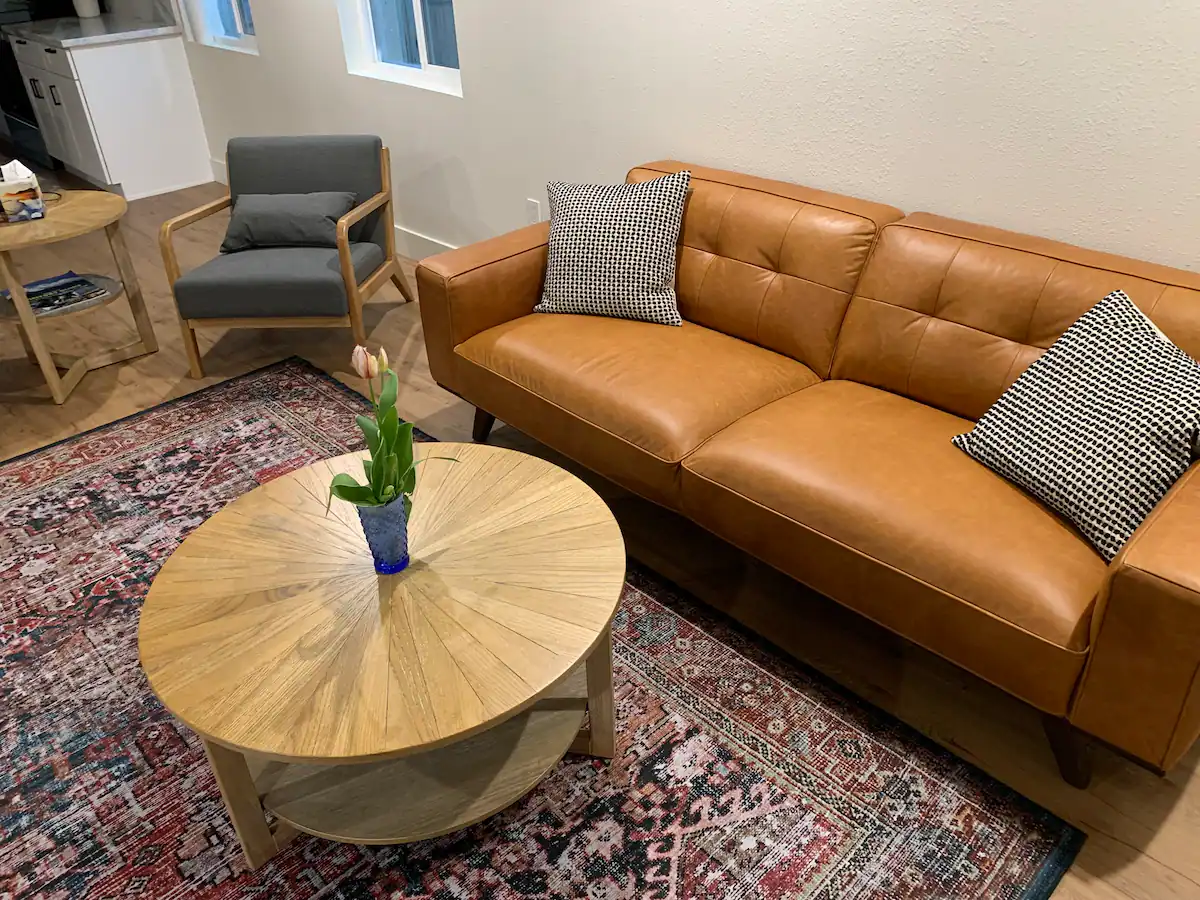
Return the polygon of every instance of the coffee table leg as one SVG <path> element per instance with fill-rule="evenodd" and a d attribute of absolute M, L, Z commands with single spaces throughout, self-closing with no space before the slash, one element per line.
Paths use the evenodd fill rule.
<path fill-rule="evenodd" d="M 244 756 L 237 752 L 208 741 L 202 741 L 227 810 L 250 868 L 258 869 L 281 850 L 284 842 L 277 840 L 266 820 L 258 793 Z M 295 835 L 281 833 L 280 838 L 289 838 Z"/>
<path fill-rule="evenodd" d="M 615 753 L 615 724 L 612 673 L 612 655 L 611 628 L 606 628 L 602 638 L 586 661 L 586 669 L 590 731 L 585 741 L 579 740 L 572 749 L 585 754 L 611 760 Z"/>

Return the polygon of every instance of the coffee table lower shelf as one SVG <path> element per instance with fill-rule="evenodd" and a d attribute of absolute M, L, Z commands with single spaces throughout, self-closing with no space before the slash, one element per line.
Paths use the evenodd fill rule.
<path fill-rule="evenodd" d="M 248 759 L 263 807 L 298 830 L 330 840 L 359 844 L 399 844 L 436 837 L 464 828 L 506 808 L 536 786 L 567 753 L 580 730 L 588 698 L 582 666 L 558 688 L 530 708 L 494 728 L 446 747 L 407 757 L 372 764 L 326 766 Z"/>
<path fill-rule="evenodd" d="M 289 763 L 241 753 L 205 740 L 205 749 L 249 866 L 255 870 L 284 848 L 301 832 L 335 841 L 359 844 L 402 844 L 436 837 L 470 826 L 510 806 L 535 787 L 568 752 L 610 757 L 609 740 L 594 740 L 589 729 L 581 729 L 589 704 L 587 666 L 583 664 L 527 709 L 491 729 L 454 744 L 415 755 L 375 763 L 332 765 Z M 267 810 L 278 819 L 274 826 L 267 825 Z"/>

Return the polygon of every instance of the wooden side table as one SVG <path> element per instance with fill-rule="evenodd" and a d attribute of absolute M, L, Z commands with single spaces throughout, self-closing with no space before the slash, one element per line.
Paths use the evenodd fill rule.
<path fill-rule="evenodd" d="M 12 310 L 0 310 L 0 324 L 15 324 L 19 328 L 28 358 L 40 367 L 55 402 L 62 405 L 86 372 L 157 351 L 158 344 L 144 301 L 132 261 L 121 234 L 119 221 L 128 209 L 125 199 L 118 195 L 101 191 L 62 191 L 60 200 L 47 202 L 46 218 L 35 221 L 0 225 L 0 276 L 10 293 Z M 101 228 L 105 231 L 121 277 L 120 283 L 105 278 L 111 285 L 108 295 L 101 299 L 43 314 L 36 313 L 31 306 L 11 256 L 14 251 L 81 236 Z M 128 300 L 140 340 L 122 347 L 82 357 L 52 353 L 43 341 L 38 322 L 41 317 L 70 315 L 115 301 L 123 294 Z"/>

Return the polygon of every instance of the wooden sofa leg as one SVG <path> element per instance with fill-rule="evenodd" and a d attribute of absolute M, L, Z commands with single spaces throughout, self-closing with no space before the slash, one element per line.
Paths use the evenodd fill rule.
<path fill-rule="evenodd" d="M 1092 774 L 1092 741 L 1088 736 L 1070 724 L 1066 719 L 1048 715 L 1043 717 L 1043 726 L 1063 779 L 1071 786 L 1083 790 L 1089 786 Z"/>
<path fill-rule="evenodd" d="M 490 432 L 495 422 L 496 417 L 477 407 L 474 416 L 473 430 L 472 434 L 474 442 L 479 443 L 486 443 L 488 439 Z"/>

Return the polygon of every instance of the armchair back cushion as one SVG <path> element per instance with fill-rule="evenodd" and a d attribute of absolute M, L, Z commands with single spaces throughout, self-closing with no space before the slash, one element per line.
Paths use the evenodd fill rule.
<path fill-rule="evenodd" d="M 381 167 L 382 139 L 371 135 L 317 135 L 311 136 L 240 137 L 229 140 L 227 151 L 229 189 L 235 208 L 240 194 L 307 194 L 317 192 L 347 192 L 355 194 L 359 205 L 369 200 L 383 189 L 383 175 Z M 370 241 L 386 251 L 386 222 L 383 210 L 378 210 L 352 226 L 350 233 L 351 242 Z"/>
<path fill-rule="evenodd" d="M 254 248 L 300 246 L 337 248 L 337 222 L 357 205 L 355 194 L 347 192 L 324 192 L 307 194 L 242 194 L 234 206 L 225 238 L 220 248 L 221 252 L 237 252 Z"/>

